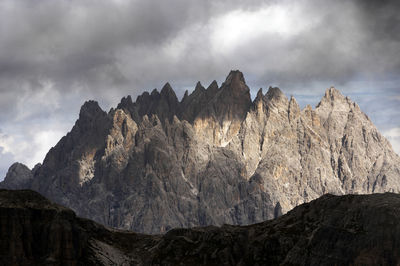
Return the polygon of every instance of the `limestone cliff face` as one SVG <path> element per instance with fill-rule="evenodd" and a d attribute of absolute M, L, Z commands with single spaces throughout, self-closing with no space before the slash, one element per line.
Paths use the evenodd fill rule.
<path fill-rule="evenodd" d="M 261 89 L 253 102 L 242 73 L 233 70 L 220 88 L 215 81 L 206 89 L 199 82 L 191 94 L 186 93 L 180 103 L 168 82 L 160 92 L 144 93 L 133 102 L 131 97 L 123 98 L 117 108 L 105 114 L 95 102 L 88 102 L 83 105 L 79 118 L 72 130 L 48 153 L 42 165 L 37 167 L 29 174 L 25 169 L 21 174 L 30 177 L 9 188 L 32 188 L 53 200 L 71 208 L 81 215 L 110 226 L 150 233 L 163 232 L 175 227 L 189 227 L 202 225 L 245 224 L 258 222 L 276 217 L 302 203 L 310 201 L 326 193 L 339 195 L 351 193 L 400 192 L 400 158 L 357 105 L 334 88 L 330 88 L 314 110 L 309 106 L 301 110 L 293 96 L 289 99 L 277 88 L 270 87 L 265 95 Z M 9 176 L 0 186 L 8 185 L 15 175 L 11 168 Z"/>
<path fill-rule="evenodd" d="M 35 171 L 30 187 L 31 188 L 64 205 L 74 207 L 82 200 L 87 200 L 81 197 L 82 188 L 94 178 L 96 170 L 96 164 L 100 159 L 104 152 L 106 141 L 105 141 L 112 124 L 112 118 L 100 108 L 97 102 L 91 101 L 87 101 L 81 108 L 79 118 L 70 132 L 60 140 L 56 146 L 50 149 L 44 160 L 42 165 Z"/>

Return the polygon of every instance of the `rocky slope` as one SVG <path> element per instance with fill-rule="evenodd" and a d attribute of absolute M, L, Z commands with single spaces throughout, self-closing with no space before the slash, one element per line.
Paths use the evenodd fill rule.
<path fill-rule="evenodd" d="M 392 193 L 365 195 L 357 195 L 335 196 L 327 194 L 316 200 L 298 207 L 277 219 L 247 226 L 234 226 L 228 225 L 186 229 L 174 229 L 163 235 L 144 235 L 107 228 L 94 222 L 77 217 L 71 210 L 52 203 L 36 192 L 0 190 L 0 264 L 5 265 L 194 265 L 398 265 L 400 261 L 400 226 L 398 222 L 400 218 L 400 195 Z"/>
<path fill-rule="evenodd" d="M 24 167 L 12 168 L 0 186 L 12 189 L 25 188 L 36 190 L 57 203 L 70 207 L 79 215 L 113 227 L 149 233 L 160 233 L 176 227 L 185 227 L 230 224 L 250 224 L 277 217 L 298 205 L 312 200 L 326 193 L 339 195 L 351 193 L 359 194 L 390 191 L 400 192 L 400 158 L 393 150 L 391 146 L 357 105 L 334 88 L 329 88 L 315 110 L 308 106 L 302 110 L 292 96 L 289 100 L 278 88 L 270 88 L 265 95 L 261 88 L 253 102 L 242 72 L 232 71 L 220 88 L 215 81 L 206 89 L 199 82 L 192 94 L 186 93 L 182 100 L 178 100 L 171 86 L 167 83 L 160 92 L 142 93 L 134 103 L 130 96 L 123 98 L 117 108 L 106 113 L 92 100 L 82 106 L 78 120 L 70 132 L 53 148 L 49 151 L 42 165 L 38 165 L 29 173 Z"/>
<path fill-rule="evenodd" d="M 73 211 L 51 202 L 36 192 L 28 190 L 0 190 L 0 265 L 131 265 L 143 260 L 140 256 L 147 255 L 146 247 L 155 243 L 159 237 L 148 237 L 131 232 L 108 229 L 89 220 L 78 218 Z M 140 248 L 140 252 L 135 251 Z"/>

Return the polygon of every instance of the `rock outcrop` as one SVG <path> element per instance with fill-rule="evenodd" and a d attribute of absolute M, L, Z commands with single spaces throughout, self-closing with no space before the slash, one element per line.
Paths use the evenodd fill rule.
<path fill-rule="evenodd" d="M 47 155 L 42 165 L 35 168 L 27 182 L 21 182 L 11 188 L 25 188 L 34 189 L 57 203 L 70 207 L 81 216 L 89 218 L 108 226 L 148 233 L 160 233 L 176 227 L 186 227 L 229 224 L 245 225 L 275 218 L 301 204 L 317 198 L 326 193 L 338 195 L 353 193 L 362 194 L 391 191 L 400 193 L 400 158 L 393 150 L 390 144 L 357 105 L 334 88 L 330 88 L 315 109 L 308 106 L 301 110 L 294 97 L 289 99 L 277 88 L 270 87 L 265 95 L 261 88 L 252 102 L 249 89 L 241 72 L 232 71 L 220 88 L 215 81 L 206 89 L 199 82 L 192 94 L 186 93 L 180 103 L 168 82 L 160 92 L 142 93 L 134 103 L 130 96 L 123 98 L 117 108 L 106 113 L 93 101 L 86 102 L 83 106 L 78 120 L 72 129 Z M 4 188 L 8 179 L 0 184 Z"/>
<path fill-rule="evenodd" d="M 7 173 L 5 178 L 4 179 L 1 183 L 1 187 L 7 189 L 18 189 L 25 186 L 29 186 L 32 181 L 33 177 L 33 173 L 32 172 L 28 167 L 23 164 L 19 163 L 14 163 L 14 164 L 10 166 Z"/>
<path fill-rule="evenodd" d="M 400 195 L 392 193 L 364 195 L 333 196 L 328 194 L 307 204 L 303 204 L 277 219 L 247 226 L 224 225 L 220 227 L 211 226 L 186 229 L 174 229 L 163 235 L 144 235 L 126 231 L 111 229 L 88 220 L 77 217 L 73 211 L 52 203 L 36 192 L 0 190 L 0 264 L 5 265 L 398 265 L 400 261 L 400 226 L 398 222 L 400 218 Z"/>
<path fill-rule="evenodd" d="M 159 238 L 155 237 L 145 237 L 132 232 L 112 230 L 88 220 L 77 217 L 73 211 L 51 202 L 36 192 L 28 190 L 0 190 L 0 265 L 132 265 L 143 260 L 142 255 L 147 254 L 146 247 L 154 243 Z M 135 252 L 139 248 L 142 252 Z"/>

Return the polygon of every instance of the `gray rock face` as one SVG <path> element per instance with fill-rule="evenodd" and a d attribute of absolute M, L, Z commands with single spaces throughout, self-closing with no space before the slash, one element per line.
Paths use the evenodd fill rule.
<path fill-rule="evenodd" d="M 298 205 L 313 200 L 326 193 L 339 195 L 351 193 L 359 194 L 390 191 L 400 193 L 400 159 L 391 146 L 357 105 L 334 88 L 330 88 L 314 110 L 309 106 L 301 110 L 293 96 L 289 99 L 277 88 L 270 88 L 265 95 L 261 89 L 253 102 L 242 73 L 233 70 L 220 88 L 215 81 L 206 90 L 199 82 L 192 94 L 186 94 L 180 103 L 168 82 L 160 92 L 144 93 L 133 103 L 131 97 L 123 98 L 117 108 L 105 114 L 95 102 L 88 102 L 83 105 L 79 118 L 72 130 L 48 153 L 42 165 L 34 171 L 32 180 L 17 187 L 37 190 L 52 200 L 75 210 L 78 214 L 109 226 L 149 233 L 164 232 L 172 228 L 228 224 L 250 224 L 277 217 Z"/>
<path fill-rule="evenodd" d="M 1 187 L 7 189 L 17 189 L 20 187 L 25 186 L 29 186 L 33 178 L 33 175 L 31 171 L 28 167 L 23 164 L 19 163 L 13 163 L 15 164 L 11 165 L 4 179 L 1 183 Z"/>

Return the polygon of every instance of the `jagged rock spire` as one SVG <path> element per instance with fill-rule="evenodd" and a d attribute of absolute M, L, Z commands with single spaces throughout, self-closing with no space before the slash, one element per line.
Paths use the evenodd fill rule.
<path fill-rule="evenodd" d="M 324 95 L 320 102 L 318 103 L 317 108 L 323 105 L 328 105 L 333 106 L 336 104 L 347 104 L 351 102 L 349 98 L 344 96 L 339 90 L 332 86 L 326 90 Z"/>
<path fill-rule="evenodd" d="M 281 90 L 277 87 L 274 87 L 270 86 L 266 94 L 266 97 L 270 100 L 274 98 L 279 98 L 284 96 L 284 95 Z"/>
<path fill-rule="evenodd" d="M 160 94 L 164 96 L 172 96 L 176 97 L 175 91 L 172 89 L 171 85 L 167 82 L 163 87 L 161 90 Z"/>
<path fill-rule="evenodd" d="M 233 93 L 239 93 L 242 91 L 244 91 L 249 92 L 249 88 L 247 86 L 244 78 L 243 73 L 238 70 L 231 70 L 225 81 L 222 85 L 221 87 L 222 89 L 227 88 L 229 88 L 232 92 Z"/>
<path fill-rule="evenodd" d="M 30 169 L 25 165 L 21 163 L 16 162 L 10 166 L 6 175 L 3 182 L 1 182 L 0 188 L 11 189 L 20 189 L 22 185 L 23 186 L 29 186 L 29 185 L 33 178 L 33 175 Z"/>
<path fill-rule="evenodd" d="M 291 122 L 295 120 L 296 118 L 300 116 L 300 112 L 301 112 L 300 108 L 296 100 L 292 95 L 289 102 L 288 114 L 289 122 Z"/>
<path fill-rule="evenodd" d="M 196 84 L 194 92 L 195 91 L 200 91 L 198 90 L 202 91 L 205 91 L 206 90 L 202 85 L 200 81 L 199 80 Z"/>
<path fill-rule="evenodd" d="M 264 96 L 262 88 L 260 88 L 257 93 L 256 98 L 257 99 L 259 99 L 263 97 Z"/>
<path fill-rule="evenodd" d="M 90 101 L 86 101 L 82 106 L 80 110 L 80 115 L 79 113 L 80 119 L 82 119 L 89 118 L 98 114 L 99 113 L 104 113 L 104 112 L 100 107 L 97 101 L 89 100 Z"/>
<path fill-rule="evenodd" d="M 240 119 L 238 120 L 243 120 L 250 107 L 252 103 L 250 96 L 250 91 L 247 85 L 246 85 L 243 73 L 237 70 L 232 70 L 227 77 L 225 81 L 208 105 L 202 112 L 203 117 L 211 115 L 221 123 L 225 120 Z"/>

